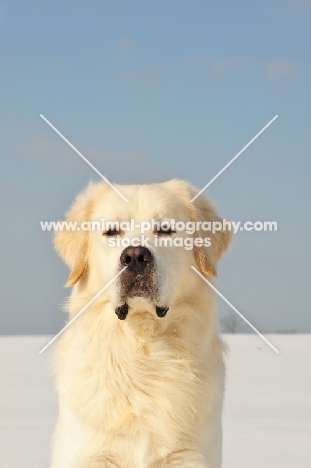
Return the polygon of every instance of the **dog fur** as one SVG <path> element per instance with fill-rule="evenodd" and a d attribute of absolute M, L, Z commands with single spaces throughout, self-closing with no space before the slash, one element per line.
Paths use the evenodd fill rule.
<path fill-rule="evenodd" d="M 59 396 L 59 415 L 53 439 L 51 468 L 220 468 L 222 439 L 221 417 L 224 387 L 223 343 L 219 335 L 214 292 L 191 268 L 192 264 L 211 280 L 217 275 L 217 263 L 230 243 L 231 231 L 208 233 L 211 240 L 211 247 L 196 247 L 192 250 L 176 247 L 154 247 L 154 233 L 148 233 L 150 244 L 149 248 L 155 260 L 152 283 L 156 291 L 148 297 L 135 296 L 127 298 L 128 314 L 124 320 L 119 320 L 115 312 L 122 304 L 122 275 L 104 291 L 64 333 L 58 341 L 54 356 L 55 379 Z M 115 186 L 129 199 L 128 204 L 106 183 L 91 184 L 76 199 L 66 218 L 77 223 L 93 220 L 128 220 L 132 218 L 139 222 L 154 218 L 187 221 L 214 221 L 219 219 L 210 203 L 201 195 L 193 203 L 189 202 L 198 191 L 184 181 L 173 180 L 162 184 Z M 67 308 L 71 320 L 120 270 L 120 256 L 124 247 L 109 247 L 107 238 L 100 232 L 79 231 L 55 231 L 55 244 L 57 251 L 71 269 L 67 284 L 73 287 Z M 154 310 L 155 305 L 169 307 L 165 317 L 158 317 Z M 129 232 L 128 237 L 137 236 L 138 232 Z M 205 237 L 204 232 L 193 235 Z"/>

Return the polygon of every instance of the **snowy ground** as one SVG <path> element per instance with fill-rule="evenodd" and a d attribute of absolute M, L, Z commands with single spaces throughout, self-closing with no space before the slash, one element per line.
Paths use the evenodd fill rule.
<path fill-rule="evenodd" d="M 224 415 L 224 468 L 311 468 L 311 335 L 269 335 L 270 341 L 280 350 L 280 354 L 275 354 L 259 337 L 252 335 L 225 335 L 230 351 L 227 360 L 227 388 Z M 49 371 L 50 348 L 41 356 L 37 353 L 49 341 L 49 337 L 0 337 L 0 468 L 48 468 L 50 439 L 57 413 L 57 403 Z"/>

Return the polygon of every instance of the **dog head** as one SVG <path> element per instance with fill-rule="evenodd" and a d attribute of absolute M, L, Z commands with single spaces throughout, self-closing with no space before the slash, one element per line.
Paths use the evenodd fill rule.
<path fill-rule="evenodd" d="M 89 185 L 76 199 L 72 207 L 67 214 L 66 221 L 71 223 L 72 230 L 55 231 L 55 244 L 56 248 L 71 270 L 66 286 L 75 286 L 80 290 L 88 289 L 94 295 L 123 270 L 116 280 L 102 293 L 114 309 L 119 319 L 125 319 L 129 309 L 139 310 L 148 307 L 153 309 L 159 318 L 164 317 L 173 303 L 192 294 L 195 284 L 191 265 L 196 266 L 205 276 L 217 277 L 217 263 L 229 245 L 231 238 L 231 230 L 207 231 L 203 229 L 203 223 L 220 221 L 211 204 L 201 195 L 192 203 L 191 199 L 198 193 L 194 188 L 184 181 L 172 180 L 163 184 L 116 186 L 130 202 L 125 202 L 108 184 L 102 183 Z M 176 230 L 177 222 L 186 226 L 184 230 Z"/>

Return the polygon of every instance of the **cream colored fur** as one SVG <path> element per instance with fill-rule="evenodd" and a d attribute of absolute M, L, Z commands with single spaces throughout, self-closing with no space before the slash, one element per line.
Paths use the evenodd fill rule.
<path fill-rule="evenodd" d="M 160 300 L 171 307 L 164 318 L 157 318 L 153 302 L 137 297 L 128 300 L 130 308 L 126 320 L 119 321 L 114 310 L 118 305 L 118 280 L 114 283 L 71 325 L 57 343 L 54 361 L 56 382 L 59 395 L 59 416 L 53 439 L 52 468 L 219 468 L 221 464 L 221 449 L 222 441 L 221 418 L 224 383 L 223 345 L 219 336 L 214 293 L 190 267 L 194 265 L 210 278 L 216 275 L 216 263 L 229 244 L 231 234 L 221 232 L 212 236 L 212 247 L 189 251 L 179 247 L 157 247 L 153 245 L 154 233 L 145 233 L 151 240 L 150 249 L 155 258 L 159 279 Z M 192 204 L 190 201 L 196 190 L 183 181 L 170 181 L 166 183 L 135 186 L 117 186 L 130 202 L 124 202 L 106 183 L 92 184 L 77 198 L 67 216 L 68 220 L 80 222 L 87 220 L 126 220 L 147 221 L 153 218 L 182 220 L 218 220 L 213 207 L 201 196 Z M 119 259 L 123 248 L 110 248 L 101 232 L 75 232 L 57 231 L 55 238 L 56 248 L 71 270 L 68 284 L 74 288 L 68 303 L 69 318 L 73 318 L 120 269 Z M 128 236 L 137 236 L 139 232 L 130 232 Z"/>

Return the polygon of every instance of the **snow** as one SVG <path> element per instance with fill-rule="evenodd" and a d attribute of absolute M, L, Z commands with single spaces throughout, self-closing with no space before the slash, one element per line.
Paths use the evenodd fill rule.
<path fill-rule="evenodd" d="M 268 335 L 267 337 L 279 351 L 278 355 L 272 350 L 256 335 L 231 335 L 225 337 L 231 349 L 228 358 L 228 374 L 224 413 L 224 468 L 306 468 L 311 466 L 311 375 L 310 371 L 311 335 Z"/>
<path fill-rule="evenodd" d="M 311 465 L 311 374 L 310 369 L 311 335 L 268 335 L 268 339 L 279 349 L 280 353 L 276 355 L 257 335 L 224 335 L 230 350 L 227 357 L 227 384 L 224 413 L 224 468 L 306 468 Z M 49 464 L 50 441 L 57 414 L 57 401 L 53 386 L 50 367 L 51 347 L 41 355 L 37 353 L 50 340 L 49 336 L 38 337 L 0 337 L 0 468 L 47 468 Z"/>

